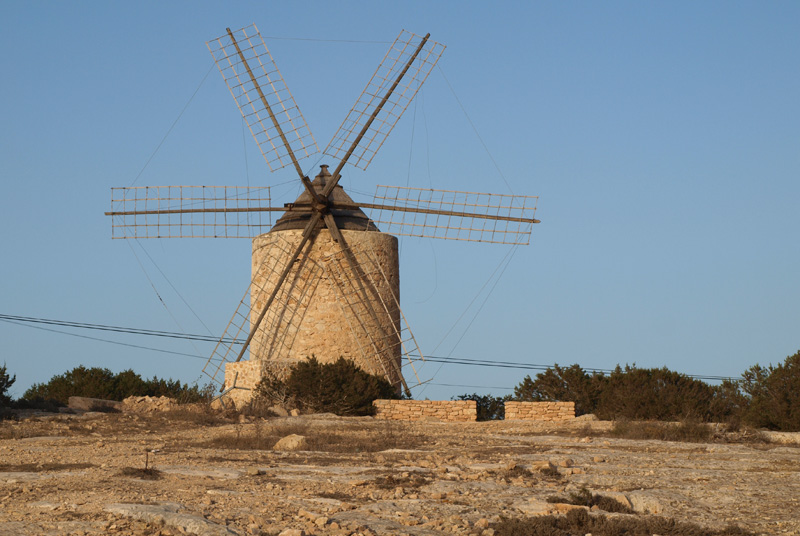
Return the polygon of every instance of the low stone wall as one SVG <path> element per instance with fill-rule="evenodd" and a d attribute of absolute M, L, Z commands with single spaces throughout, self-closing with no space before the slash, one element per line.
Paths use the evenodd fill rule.
<path fill-rule="evenodd" d="M 575 419 L 575 407 L 574 402 L 521 402 L 507 401 L 505 404 L 505 420 L 526 420 L 549 421 L 560 421 Z"/>
<path fill-rule="evenodd" d="M 472 422 L 477 420 L 477 405 L 475 401 L 468 400 L 462 401 L 400 400 L 388 400 L 380 399 L 373 402 L 376 409 L 376 418 L 382 419 L 411 421 L 426 420 L 435 420 L 451 422 Z"/>

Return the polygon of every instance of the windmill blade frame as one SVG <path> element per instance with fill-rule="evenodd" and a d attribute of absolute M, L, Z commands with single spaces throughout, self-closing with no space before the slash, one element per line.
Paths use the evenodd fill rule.
<path fill-rule="evenodd" d="M 540 222 L 535 217 L 538 200 L 538 196 L 499 194 L 377 185 L 373 199 L 374 203 L 359 203 L 361 207 L 367 210 L 373 222 L 381 227 L 383 231 L 395 235 L 514 245 L 528 245 L 533 225 Z"/>
<path fill-rule="evenodd" d="M 319 151 L 317 144 L 301 112 L 289 90 L 256 25 L 252 25 L 233 32 L 228 28 L 226 34 L 206 43 L 208 48 L 259 148 L 270 169 L 274 171 L 293 163 L 301 178 L 303 174 L 297 159 L 313 155 Z"/>
<path fill-rule="evenodd" d="M 446 47 L 439 43 L 429 40 L 429 33 L 424 38 L 403 29 L 389 49 L 373 75 L 325 149 L 323 153 L 335 159 L 345 160 L 356 167 L 365 171 L 374 157 L 423 84 L 443 53 Z M 365 137 L 367 143 L 361 144 L 361 138 L 354 139 L 367 123 L 372 123 L 373 118 L 377 124 L 375 128 L 370 128 Z M 387 89 L 394 83 L 396 87 L 390 89 L 391 98 L 385 103 L 380 101 L 386 97 Z M 379 112 L 374 118 L 370 116 L 377 107 Z M 403 77 L 402 86 L 396 83 Z M 351 146 L 352 157 L 347 151 Z"/>
<path fill-rule="evenodd" d="M 281 257 L 275 256 L 271 262 L 262 262 L 254 271 L 250 284 L 205 365 L 202 371 L 223 390 L 225 381 L 219 379 L 220 374 L 225 375 L 225 364 L 240 362 L 246 349 L 245 342 L 252 345 L 251 352 L 259 354 L 262 345 L 271 345 L 267 352 L 280 358 L 292 336 L 288 331 L 297 329 L 296 317 L 302 322 L 303 311 L 320 281 L 322 265 L 305 255 L 300 263 L 291 262 L 292 270 L 291 276 L 282 276 Z M 287 256 L 294 251 L 295 246 L 287 241 L 279 239 L 272 245 Z M 282 278 L 287 279 L 287 284 L 278 286 L 274 283 Z M 259 336 L 248 340 L 248 335 L 259 331 Z M 275 297 L 270 294 L 277 288 L 280 292 Z M 267 313 L 258 321 L 262 309 Z M 253 326 L 257 321 L 259 326 L 253 331 Z M 277 301 L 279 307 L 270 307 Z M 265 308 L 263 304 L 268 301 L 269 305 Z"/>
<path fill-rule="evenodd" d="M 401 359 L 400 368 L 409 364 L 417 381 L 412 387 L 422 384 L 415 362 L 426 361 L 400 305 L 398 296 L 393 292 L 388 300 L 377 293 L 381 316 L 399 316 L 390 322 L 367 325 L 370 320 L 375 322 L 375 318 L 368 314 L 366 322 L 359 310 L 367 309 L 360 286 L 367 286 L 373 289 L 380 285 L 386 288 L 391 288 L 388 276 L 376 258 L 375 252 L 366 248 L 363 242 L 354 247 L 346 246 L 342 247 L 339 253 L 328 257 L 322 262 L 330 282 L 337 290 L 337 294 L 342 300 L 342 312 L 350 325 L 350 329 L 354 332 L 354 338 L 365 361 L 377 362 L 383 369 L 385 375 L 390 378 L 399 371 L 387 368 L 387 361 L 394 359 L 394 354 L 399 353 Z M 359 273 L 354 276 L 352 265 L 348 260 L 341 261 L 349 253 L 359 259 Z M 372 351 L 363 347 L 361 340 L 367 338 Z M 356 330 L 364 333 L 367 337 L 359 337 L 355 335 Z M 392 326 L 388 334 L 380 326 Z M 410 388 L 404 379 L 403 385 L 407 393 Z M 374 333 L 382 331 L 382 335 L 376 339 Z M 398 377 L 405 379 L 401 369 Z M 362 280 L 362 285 L 357 284 L 356 279 Z"/>
<path fill-rule="evenodd" d="M 285 207 L 272 207 L 270 187 L 219 186 L 148 186 L 111 188 L 111 211 L 104 213 L 112 218 L 112 239 L 164 238 L 252 238 L 269 230 L 272 225 L 272 212 L 285 211 Z"/>

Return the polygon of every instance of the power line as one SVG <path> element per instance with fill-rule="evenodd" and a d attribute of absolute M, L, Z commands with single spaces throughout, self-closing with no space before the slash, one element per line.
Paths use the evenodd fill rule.
<path fill-rule="evenodd" d="M 65 327 L 69 327 L 81 329 L 87 329 L 116 332 L 129 334 L 153 336 L 178 339 L 183 339 L 210 342 L 219 342 L 219 338 L 212 335 L 186 334 L 174 332 L 115 326 L 98 324 L 30 317 L 0 314 L 0 320 L 5 321 L 14 321 L 20 323 L 29 323 L 55 325 Z M 228 338 L 223 338 L 221 342 L 232 343 L 238 342 L 234 339 Z"/>
<path fill-rule="evenodd" d="M 220 342 L 218 338 L 210 335 L 186 334 L 166 331 L 135 328 L 80 322 L 10 315 L 0 313 L 0 321 L 22 326 L 40 329 L 51 332 L 147 350 L 207 360 L 206 356 L 166 350 L 157 348 L 86 336 L 53 329 L 43 328 L 39 326 L 32 326 L 27 324 L 43 324 L 70 328 L 95 330 L 137 335 L 216 343 Z M 452 365 L 475 366 L 524 370 L 544 371 L 551 369 L 554 365 L 480 359 L 460 357 L 428 355 L 424 356 L 413 355 L 409 357 L 418 358 L 422 357 L 426 361 Z M 734 379 L 726 376 L 698 375 L 686 374 L 686 376 L 696 379 L 717 381 Z M 581 367 L 584 371 L 595 373 L 611 373 L 615 369 L 586 368 Z M 222 342 L 229 344 L 242 344 L 244 340 L 235 338 L 223 337 Z"/>
<path fill-rule="evenodd" d="M 40 326 L 33 326 L 10 320 L 0 318 L 3 321 L 12 324 L 30 328 L 81 338 L 91 340 L 113 344 L 163 353 L 195 358 L 205 359 L 205 357 L 197 355 L 144 346 L 127 343 L 83 335 L 77 334 Z"/>

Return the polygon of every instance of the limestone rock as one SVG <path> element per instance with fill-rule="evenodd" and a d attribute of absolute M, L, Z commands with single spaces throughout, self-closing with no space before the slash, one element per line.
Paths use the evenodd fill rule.
<path fill-rule="evenodd" d="M 177 402 L 173 399 L 163 396 L 159 397 L 141 396 L 143 397 L 133 396 L 123 400 L 121 404 L 121 409 L 126 412 L 143 413 L 148 413 L 171 410 L 177 407 Z"/>
<path fill-rule="evenodd" d="M 286 529 L 279 533 L 279 536 L 306 536 L 306 532 L 304 530 L 300 529 Z"/>
<path fill-rule="evenodd" d="M 274 405 L 267 409 L 269 411 L 275 414 L 276 416 L 281 417 L 285 417 L 289 416 L 289 412 L 282 406 L 278 405 Z"/>
<path fill-rule="evenodd" d="M 273 450 L 280 451 L 296 451 L 305 449 L 307 445 L 307 441 L 304 435 L 291 434 L 282 438 L 274 445 Z"/>
<path fill-rule="evenodd" d="M 113 504 L 106 506 L 105 511 L 145 521 L 159 524 L 161 523 L 198 536 L 227 536 L 237 534 L 226 527 L 209 521 L 200 516 L 176 512 L 179 509 L 172 505 Z"/>
<path fill-rule="evenodd" d="M 110 410 L 114 411 L 118 411 L 122 409 L 122 403 L 118 401 L 84 397 L 73 396 L 68 398 L 68 407 L 71 409 L 81 411 L 106 411 Z"/>

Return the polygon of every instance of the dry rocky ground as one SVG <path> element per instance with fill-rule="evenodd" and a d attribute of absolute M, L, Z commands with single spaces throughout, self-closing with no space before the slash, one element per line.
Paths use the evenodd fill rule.
<path fill-rule="evenodd" d="M 574 506 L 547 502 L 546 498 L 585 488 L 632 505 L 637 515 L 652 513 L 717 529 L 733 523 L 756 534 L 800 534 L 800 447 L 770 443 L 693 443 L 616 439 L 605 434 L 611 423 L 578 421 L 558 425 L 516 421 L 477 423 L 399 423 L 364 417 L 342 418 L 326 414 L 272 419 L 242 418 L 240 422 L 219 424 L 211 414 L 176 410 L 152 413 L 87 413 L 32 416 L 0 423 L 0 535 L 142 535 L 364 535 L 493 534 L 500 519 L 565 512 Z M 276 440 L 292 434 L 306 437 L 292 450 L 272 450 Z"/>

